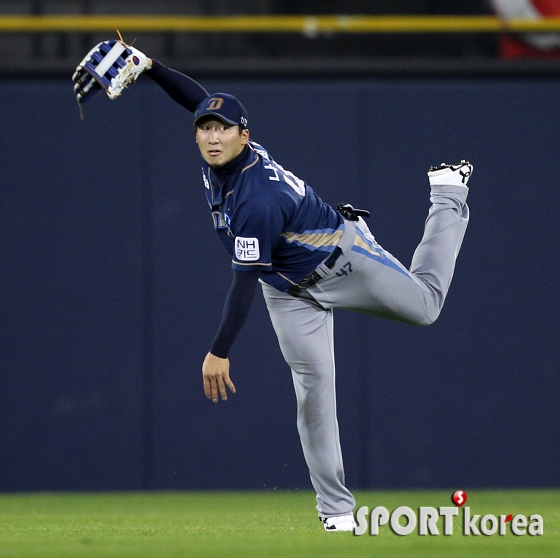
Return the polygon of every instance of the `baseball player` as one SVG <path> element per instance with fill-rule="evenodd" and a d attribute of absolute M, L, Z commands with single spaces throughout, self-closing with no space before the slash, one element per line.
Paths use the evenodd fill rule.
<path fill-rule="evenodd" d="M 425 225 L 425 232 L 408 269 L 377 243 L 363 219 L 368 213 L 346 204 L 332 208 L 321 200 L 309 185 L 276 162 L 264 147 L 250 139 L 247 112 L 238 99 L 226 93 L 209 94 L 199 83 L 128 47 L 139 62 L 138 66 L 176 101 L 194 115 L 195 138 L 202 157 L 202 183 L 217 233 L 232 257 L 233 279 L 226 300 L 221 324 L 202 365 L 203 385 L 205 396 L 215 402 L 227 399 L 227 391 L 236 392 L 230 376 L 229 351 L 247 316 L 257 287 L 260 283 L 283 356 L 291 369 L 298 404 L 297 424 L 303 450 L 317 498 L 317 512 L 326 531 L 353 531 L 355 499 L 345 485 L 336 413 L 333 338 L 333 309 L 339 307 L 416 325 L 429 325 L 437 319 L 445 299 L 469 217 L 466 201 L 468 190 L 467 184 L 473 168 L 468 162 L 432 167 L 428 173 L 431 190 L 431 206 Z"/>

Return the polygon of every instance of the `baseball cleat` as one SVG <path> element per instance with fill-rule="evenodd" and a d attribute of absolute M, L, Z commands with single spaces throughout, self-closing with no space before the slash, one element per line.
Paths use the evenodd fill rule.
<path fill-rule="evenodd" d="M 432 166 L 427 173 L 430 181 L 430 185 L 444 185 L 467 186 L 468 181 L 473 171 L 473 166 L 468 161 L 462 160 L 458 165 L 451 165 L 444 163 L 438 166 Z"/>
<path fill-rule="evenodd" d="M 319 518 L 325 530 L 331 532 L 347 532 L 351 531 L 353 532 L 356 527 L 356 525 L 353 514 L 350 514 L 325 518 Z"/>

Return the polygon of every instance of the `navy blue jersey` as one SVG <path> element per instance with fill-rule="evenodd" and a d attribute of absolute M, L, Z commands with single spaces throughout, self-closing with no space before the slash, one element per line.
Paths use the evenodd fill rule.
<path fill-rule="evenodd" d="M 260 270 L 263 281 L 282 291 L 286 291 L 316 268 L 338 244 L 344 230 L 344 221 L 340 214 L 321 200 L 307 184 L 275 162 L 261 145 L 250 140 L 248 154 L 239 167 L 221 187 L 209 165 L 203 161 L 203 177 L 208 202 L 211 208 L 215 227 L 225 246 L 232 256 L 232 267 L 236 270 Z"/>

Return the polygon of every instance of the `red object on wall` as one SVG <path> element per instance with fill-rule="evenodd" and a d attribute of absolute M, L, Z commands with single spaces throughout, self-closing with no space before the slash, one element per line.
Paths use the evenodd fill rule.
<path fill-rule="evenodd" d="M 544 16 L 553 17 L 560 17 L 560 0 L 532 0 L 532 3 L 540 14 Z"/>
<path fill-rule="evenodd" d="M 550 48 L 540 48 L 527 42 L 522 35 L 502 34 L 499 39 L 500 45 L 500 55 L 504 58 L 560 58 L 560 47 Z M 543 17 L 560 17 L 560 0 L 531 0 L 527 2 L 532 4 L 536 11 Z M 499 16 L 504 16 L 500 12 L 499 6 L 494 2 L 494 8 Z"/>
<path fill-rule="evenodd" d="M 526 43 L 521 39 L 510 35 L 504 35 L 499 37 L 500 49 L 500 56 L 504 58 L 560 58 L 560 48 L 550 49 L 540 49 L 532 46 Z"/>

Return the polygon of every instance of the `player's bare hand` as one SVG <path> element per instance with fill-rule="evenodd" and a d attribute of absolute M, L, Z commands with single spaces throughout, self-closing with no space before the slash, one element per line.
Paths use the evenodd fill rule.
<path fill-rule="evenodd" d="M 226 385 L 232 393 L 236 392 L 235 387 L 229 376 L 229 359 L 224 359 L 208 353 L 205 358 L 202 367 L 204 390 L 206 397 L 216 403 L 218 402 L 218 391 L 221 396 L 222 400 L 227 400 Z"/>

